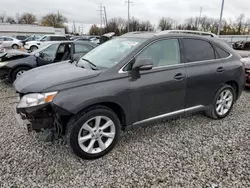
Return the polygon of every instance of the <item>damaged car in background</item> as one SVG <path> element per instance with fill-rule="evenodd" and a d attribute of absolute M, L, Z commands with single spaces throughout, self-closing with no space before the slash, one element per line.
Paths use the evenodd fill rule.
<path fill-rule="evenodd" d="M 27 71 L 34 68 L 46 65 L 53 63 L 64 61 L 68 61 L 74 59 L 78 59 L 82 55 L 88 52 L 97 46 L 96 44 L 88 42 L 78 41 L 74 42 L 70 41 L 62 41 L 58 42 L 52 42 L 44 47 L 35 51 L 31 53 L 27 53 L 19 50 L 8 51 L 0 55 L 0 79 L 7 79 L 11 82 L 15 81 L 17 78 Z"/>

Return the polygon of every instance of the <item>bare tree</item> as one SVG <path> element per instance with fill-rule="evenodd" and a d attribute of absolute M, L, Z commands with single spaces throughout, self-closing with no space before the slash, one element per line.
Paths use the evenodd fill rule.
<path fill-rule="evenodd" d="M 12 24 L 16 22 L 15 21 L 13 17 L 9 16 L 8 16 L 5 21 L 8 23 Z"/>
<path fill-rule="evenodd" d="M 67 23 L 67 18 L 59 12 L 55 13 L 50 13 L 46 15 L 42 18 L 41 25 L 45 26 L 49 26 L 61 28 L 64 27 L 64 24 Z"/>
<path fill-rule="evenodd" d="M 173 25 L 175 21 L 171 18 L 166 18 L 162 17 L 159 22 L 158 27 L 159 29 L 163 31 L 164 30 L 169 30 L 173 28 Z"/>
<path fill-rule="evenodd" d="M 153 27 L 151 23 L 149 22 L 151 21 L 144 21 L 140 23 L 140 31 L 153 31 Z"/>
<path fill-rule="evenodd" d="M 242 14 L 236 19 L 235 25 L 237 32 L 237 34 L 241 34 L 242 32 L 242 30 L 244 26 L 244 20 L 245 16 L 246 15 Z"/>
<path fill-rule="evenodd" d="M 190 30 L 198 30 L 199 18 L 200 17 L 191 17 L 187 19 L 186 18 L 186 22 L 185 20 L 187 27 L 187 29 Z"/>
<path fill-rule="evenodd" d="M 4 11 L 3 13 L 0 14 L 0 21 L 3 23 L 5 20 L 6 15 Z"/>
<path fill-rule="evenodd" d="M 32 24 L 37 21 L 36 16 L 34 14 L 30 13 L 23 13 L 20 18 L 21 22 L 23 22 L 25 24 Z"/>
<path fill-rule="evenodd" d="M 131 30 L 134 31 L 139 31 L 140 29 L 140 21 L 137 19 L 133 17 L 130 19 L 130 24 L 129 22 Z"/>

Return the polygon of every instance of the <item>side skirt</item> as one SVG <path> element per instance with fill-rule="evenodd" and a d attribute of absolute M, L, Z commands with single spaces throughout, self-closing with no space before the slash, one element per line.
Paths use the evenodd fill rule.
<path fill-rule="evenodd" d="M 203 105 L 199 105 L 197 106 L 196 106 L 180 110 L 168 113 L 153 117 L 140 121 L 136 122 L 131 125 L 130 125 L 125 128 L 126 132 L 127 130 L 136 129 L 143 126 L 146 126 L 155 122 L 159 122 L 158 121 L 171 119 L 182 115 L 187 114 L 198 112 L 206 110 L 206 107 Z"/>

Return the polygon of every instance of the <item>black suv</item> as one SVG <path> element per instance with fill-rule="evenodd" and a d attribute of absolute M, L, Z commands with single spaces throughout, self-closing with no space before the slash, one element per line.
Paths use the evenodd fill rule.
<path fill-rule="evenodd" d="M 25 121 L 29 121 L 28 128 L 38 131 L 42 130 L 57 137 L 64 135 L 76 155 L 86 159 L 95 159 L 108 153 L 118 142 L 121 130 L 126 130 L 130 128 L 181 115 L 201 111 L 205 111 L 207 115 L 215 119 L 225 118 L 230 112 L 234 103 L 240 96 L 244 87 L 245 80 L 244 75 L 244 66 L 238 54 L 226 44 L 215 39 L 183 34 L 141 33 L 130 33 L 109 41 L 95 48 L 83 56 L 78 61 L 71 63 L 58 63 L 31 70 L 21 76 L 15 81 L 14 86 L 20 96 L 20 100 L 17 106 L 17 112 Z"/>

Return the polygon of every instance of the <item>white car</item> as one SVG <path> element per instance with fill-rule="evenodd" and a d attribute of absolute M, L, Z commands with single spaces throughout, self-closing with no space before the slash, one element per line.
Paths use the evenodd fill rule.
<path fill-rule="evenodd" d="M 21 47 L 22 47 L 22 42 L 19 40 L 15 38 L 11 37 L 2 36 L 1 38 L 0 36 L 0 45 L 4 48 L 10 48 L 17 49 Z"/>
<path fill-rule="evenodd" d="M 25 43 L 24 48 L 27 50 L 32 52 L 40 48 L 46 46 L 44 45 L 48 45 L 52 41 L 68 41 L 68 40 L 65 36 L 61 35 L 45 35 L 39 39 L 37 40 L 39 41 L 30 41 Z"/>

